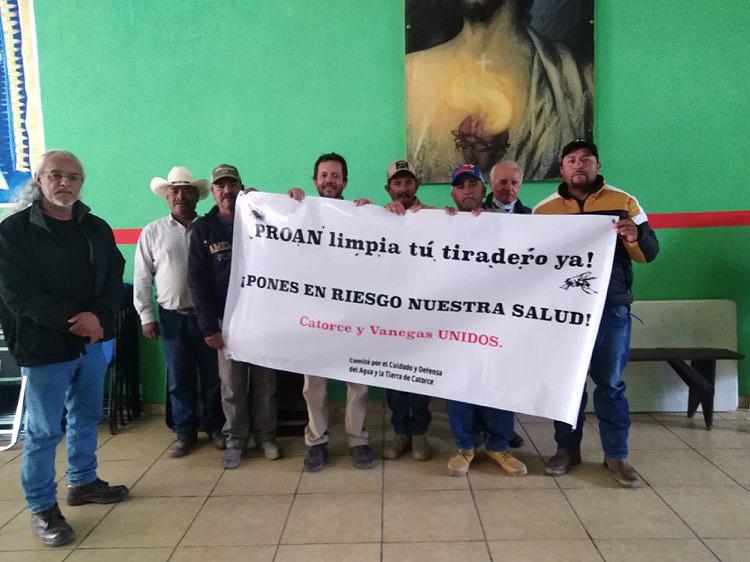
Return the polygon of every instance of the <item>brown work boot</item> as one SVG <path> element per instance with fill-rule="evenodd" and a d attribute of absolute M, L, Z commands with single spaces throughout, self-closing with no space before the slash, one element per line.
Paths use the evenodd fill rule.
<path fill-rule="evenodd" d="M 447 465 L 447 470 L 449 475 L 459 477 L 467 475 L 471 463 L 475 455 L 473 449 L 463 450 L 459 449 L 449 461 Z"/>
<path fill-rule="evenodd" d="M 555 455 L 549 461 L 545 468 L 545 474 L 552 476 L 561 476 L 569 472 L 570 468 L 581 463 L 580 451 L 576 451 L 570 452 L 564 449 L 558 449 Z"/>
<path fill-rule="evenodd" d="M 432 455 L 431 449 L 425 435 L 412 436 L 412 455 L 415 460 L 420 461 L 426 461 L 430 459 Z"/>
<path fill-rule="evenodd" d="M 400 458 L 411 445 L 411 437 L 408 435 L 400 433 L 396 433 L 393 439 L 388 442 L 384 448 L 383 453 L 383 458 L 393 460 Z"/>
<path fill-rule="evenodd" d="M 620 460 L 612 460 L 605 457 L 604 462 L 604 466 L 610 470 L 614 478 L 622 487 L 629 488 L 637 488 L 641 486 L 641 481 L 634 468 L 630 465 L 626 459 Z"/>
<path fill-rule="evenodd" d="M 527 468 L 525 464 L 516 458 L 508 451 L 491 451 L 487 450 L 487 456 L 496 461 L 505 472 L 512 476 L 523 476 L 527 475 Z"/>

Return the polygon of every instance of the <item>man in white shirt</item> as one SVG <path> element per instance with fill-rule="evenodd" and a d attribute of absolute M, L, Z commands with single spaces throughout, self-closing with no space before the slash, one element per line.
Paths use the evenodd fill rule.
<path fill-rule="evenodd" d="M 142 231 L 136 248 L 134 278 L 134 305 L 140 317 L 144 336 L 152 340 L 162 339 L 167 366 L 167 376 L 173 427 L 176 437 L 168 452 L 170 457 L 177 458 L 185 456 L 196 441 L 199 425 L 204 427 L 216 448 L 223 449 L 225 445 L 222 429 L 224 418 L 221 406 L 220 384 L 216 352 L 207 345 L 199 328 L 188 288 L 187 274 L 188 260 L 188 242 L 193 223 L 197 220 L 196 206 L 198 201 L 207 197 L 209 189 L 205 179 L 195 180 L 187 167 L 173 167 L 166 180 L 154 177 L 150 185 L 154 194 L 165 199 L 171 214 L 148 224 Z M 161 327 L 152 306 L 152 289 L 155 284 Z M 199 374 L 203 420 L 198 416 L 198 378 Z"/>

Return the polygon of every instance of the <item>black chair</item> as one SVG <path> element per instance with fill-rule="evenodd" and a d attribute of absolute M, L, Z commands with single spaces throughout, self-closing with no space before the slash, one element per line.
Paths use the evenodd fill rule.
<path fill-rule="evenodd" d="M 0 446 L 0 452 L 12 448 L 23 435 L 24 417 L 24 402 L 26 386 L 26 380 L 7 347 L 2 330 L 0 328 L 0 439 L 8 441 Z"/>
<path fill-rule="evenodd" d="M 108 369 L 108 379 L 107 392 L 105 398 L 105 413 L 107 417 L 111 433 L 116 434 L 121 426 L 126 425 L 141 416 L 140 385 L 138 363 L 138 336 L 140 321 L 132 303 L 133 291 L 133 285 L 126 282 L 122 307 L 117 317 L 116 334 L 113 356 Z"/>

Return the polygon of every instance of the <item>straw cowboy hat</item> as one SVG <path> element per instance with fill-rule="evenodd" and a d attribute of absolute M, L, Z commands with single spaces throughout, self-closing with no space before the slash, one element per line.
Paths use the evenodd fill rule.
<path fill-rule="evenodd" d="M 166 180 L 157 176 L 151 180 L 150 187 L 153 193 L 160 197 L 165 198 L 168 187 L 175 185 L 191 185 L 197 188 L 200 200 L 205 199 L 210 191 L 206 179 L 195 180 L 191 172 L 184 166 L 175 166 L 170 171 Z"/>

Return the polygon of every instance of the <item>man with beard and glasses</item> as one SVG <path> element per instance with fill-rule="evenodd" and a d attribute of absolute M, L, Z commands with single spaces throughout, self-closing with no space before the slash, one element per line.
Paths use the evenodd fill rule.
<path fill-rule="evenodd" d="M 9 348 L 27 381 L 25 400 L 27 418 L 21 474 L 21 483 L 31 516 L 33 533 L 47 546 L 59 546 L 74 540 L 75 533 L 62 515 L 57 502 L 55 471 L 56 448 L 62 437 L 62 419 L 66 410 L 68 505 L 118 503 L 129 495 L 128 488 L 122 485 L 112 486 L 97 477 L 97 425 L 102 416 L 104 378 L 107 366 L 102 341 L 113 338 L 123 295 L 122 278 L 124 263 L 108 224 L 94 215 L 79 199 L 85 177 L 81 162 L 74 154 L 62 150 L 53 150 L 43 154 L 30 182 L 19 195 L 19 203 L 0 224 L 0 320 Z"/>
<path fill-rule="evenodd" d="M 206 344 L 200 331 L 188 288 L 188 239 L 197 219 L 196 204 L 207 197 L 209 190 L 206 179 L 194 180 L 192 173 L 184 165 L 171 168 L 166 180 L 158 177 L 151 181 L 151 192 L 166 200 L 170 214 L 147 225 L 140 234 L 135 254 L 134 277 L 134 306 L 140 317 L 144 336 L 151 340 L 162 340 L 167 367 L 167 379 L 173 428 L 176 437 L 167 454 L 174 459 L 185 456 L 197 440 L 198 426 L 202 425 L 217 449 L 225 449 L 225 438 L 222 432 L 223 418 L 217 360 L 217 352 Z M 159 311 L 159 322 L 152 306 L 152 293 L 154 284 Z M 199 385 L 202 405 L 202 424 L 198 409 Z"/>
<path fill-rule="evenodd" d="M 408 157 L 416 166 L 419 177 L 426 182 L 442 182 L 448 177 L 452 163 L 458 158 L 477 163 L 485 173 L 498 160 L 514 160 L 520 164 L 528 178 L 537 179 L 557 177 L 559 149 L 567 139 L 588 134 L 593 125 L 593 78 L 592 61 L 583 62 L 567 46 L 543 37 L 529 25 L 532 0 L 406 0 L 407 44 L 406 66 L 407 88 Z M 586 37 L 585 49 L 594 43 L 588 4 L 581 2 L 569 7 L 568 13 L 579 14 L 573 22 L 564 22 L 577 31 L 575 37 Z"/>
<path fill-rule="evenodd" d="M 628 450 L 627 442 L 630 424 L 629 407 L 625 394 L 626 386 L 621 376 L 628 359 L 631 330 L 630 306 L 633 300 L 632 287 L 632 261 L 643 263 L 652 261 L 658 253 L 659 245 L 655 234 L 649 225 L 647 216 L 634 197 L 607 184 L 599 172 L 601 166 L 597 146 L 585 139 L 575 139 L 562 149 L 560 170 L 563 180 L 556 192 L 535 207 L 534 214 L 584 214 L 615 215 L 620 219 L 613 224 L 618 234 L 611 275 L 604 308 L 590 363 L 589 373 L 596 386 L 594 393 L 594 403 L 599 425 L 605 465 L 620 485 L 627 488 L 634 488 L 640 485 L 639 477 L 627 460 Z M 554 423 L 557 452 L 550 460 L 545 470 L 548 475 L 561 476 L 581 462 L 580 448 L 587 395 L 584 389 L 575 430 L 568 424 L 558 421 Z"/>
<path fill-rule="evenodd" d="M 457 449 L 447 466 L 448 473 L 453 476 L 465 476 L 468 472 L 477 447 L 484 444 L 489 457 L 498 463 L 502 470 L 512 476 L 524 476 L 528 473 L 525 464 L 513 456 L 509 449 L 514 438 L 519 438 L 514 431 L 514 413 L 504 410 L 449 400 L 448 407 L 449 420 Z M 451 196 L 459 212 L 469 212 L 477 216 L 483 212 L 483 202 L 486 190 L 482 175 L 478 166 L 471 164 L 464 164 L 455 168 L 451 174 Z"/>
<path fill-rule="evenodd" d="M 223 350 L 225 346 L 221 332 L 221 327 L 230 276 L 234 214 L 237 196 L 245 189 L 236 166 L 221 164 L 213 170 L 211 189 L 216 206 L 206 215 L 194 223 L 190 237 L 188 267 L 188 284 L 200 329 L 207 345 L 217 351 L 222 404 L 226 420 L 223 431 L 226 438 L 226 449 L 222 461 L 224 468 L 233 469 L 240 465 L 251 436 L 251 425 L 266 458 L 272 461 L 281 458 L 282 453 L 275 439 L 277 430 L 276 373 L 273 369 L 228 359 Z M 252 397 L 252 413 L 248 403 L 249 393 Z"/>
<path fill-rule="evenodd" d="M 304 463 L 304 471 L 317 472 L 324 468 L 328 454 L 327 444 L 329 439 L 328 428 L 327 385 L 328 379 L 305 373 L 303 392 L 308 412 L 308 424 L 305 430 L 305 442 L 308 448 Z M 347 394 L 345 410 L 345 429 L 352 458 L 356 467 L 360 469 L 371 469 L 374 465 L 374 455 L 369 443 L 369 435 L 364 425 L 367 408 L 368 389 L 366 385 L 347 382 Z M 348 169 L 346 161 L 341 155 L 332 152 L 319 156 L 314 165 L 313 183 L 321 197 L 333 199 L 343 199 L 342 194 L 348 183 Z M 304 192 L 296 187 L 289 190 L 289 195 L 300 202 L 304 199 Z M 356 206 L 372 203 L 369 199 L 360 198 L 353 201 Z"/>

